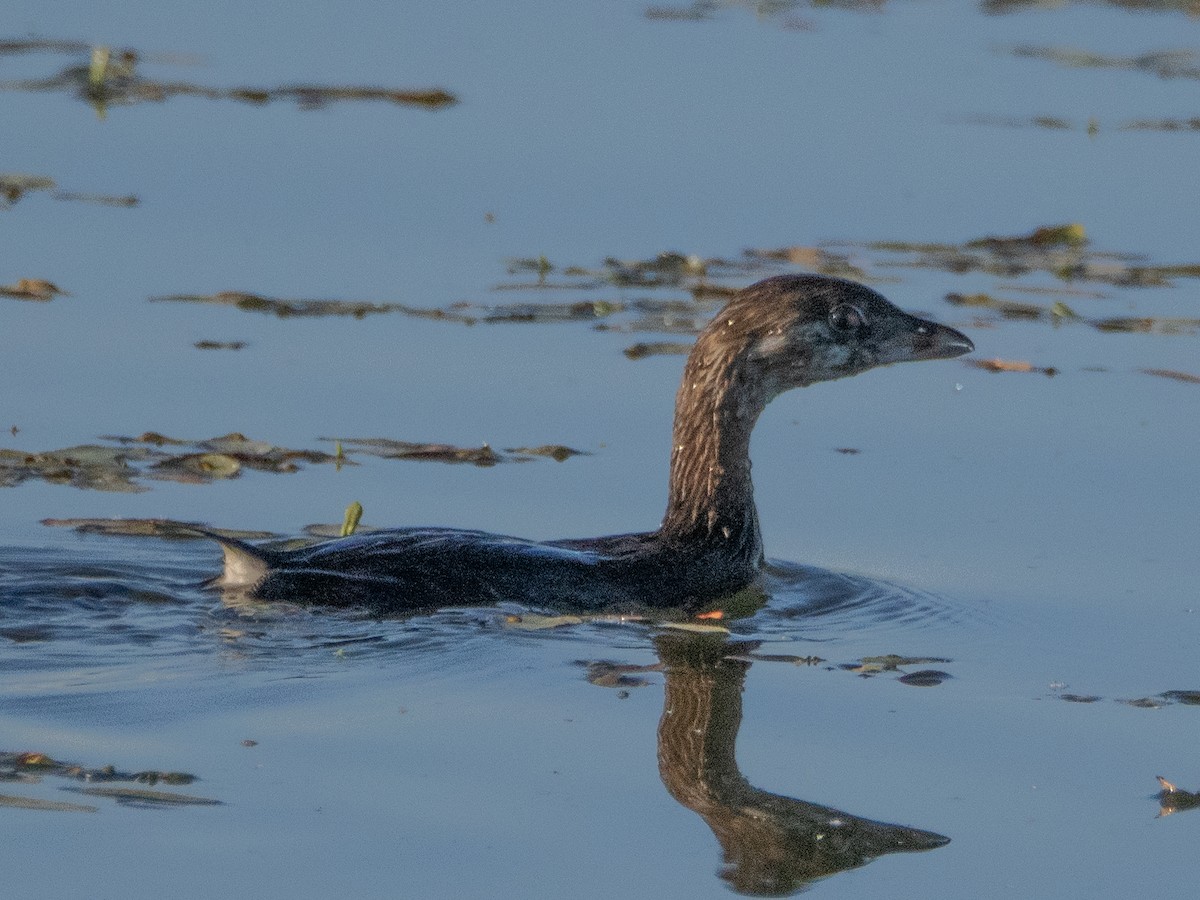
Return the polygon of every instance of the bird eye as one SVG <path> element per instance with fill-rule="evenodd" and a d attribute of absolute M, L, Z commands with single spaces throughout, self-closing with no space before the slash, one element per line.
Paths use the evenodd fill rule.
<path fill-rule="evenodd" d="M 865 323 L 865 317 L 857 307 L 849 304 L 840 304 L 829 313 L 828 320 L 830 326 L 835 332 L 848 333 L 858 331 Z"/>

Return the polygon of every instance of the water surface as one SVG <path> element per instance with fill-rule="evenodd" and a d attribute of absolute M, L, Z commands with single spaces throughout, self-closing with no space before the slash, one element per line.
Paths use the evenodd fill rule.
<path fill-rule="evenodd" d="M 296 471 L 166 481 L 135 460 L 137 491 L 80 489 L 35 476 L 3 490 L 0 508 L 0 752 L 36 752 L 89 769 L 194 773 L 196 782 L 162 788 L 222 803 L 157 809 L 61 789 L 86 784 L 58 775 L 0 785 L 1 795 L 93 806 L 95 813 L 8 809 L 7 881 L 24 896 L 698 896 L 811 887 L 820 896 L 1027 897 L 1192 896 L 1196 820 L 1186 811 L 1158 819 L 1155 775 L 1198 789 L 1196 708 L 1165 692 L 1196 690 L 1195 495 L 1190 478 L 1200 431 L 1197 336 L 1194 169 L 1196 78 L 1146 69 L 1155 54 L 1200 50 L 1197 21 L 1175 4 L 682 4 L 672 11 L 637 3 L 283 8 L 16 5 L 7 36 L 136 49 L 139 78 L 204 88 L 151 101 L 90 103 L 74 89 L 29 89 L 90 58 L 69 46 L 0 54 L 6 150 L 2 171 L 54 180 L 1 209 L 3 285 L 41 278 L 70 293 L 44 302 L 0 296 L 1 447 L 34 454 L 152 432 L 197 443 L 235 431 L 277 447 L 334 454 L 333 436 L 514 448 L 560 443 L 591 455 L 480 467 L 387 459 L 350 450 L 348 465 L 300 461 Z M 197 585 L 217 567 L 218 551 L 202 543 L 87 535 L 41 526 L 42 518 L 164 517 L 293 535 L 362 501 L 367 525 L 443 524 L 549 539 L 653 528 L 662 512 L 678 355 L 625 356 L 635 342 L 681 342 L 717 305 L 691 289 L 833 264 L 852 267 L 897 303 L 967 331 L 983 359 L 1027 364 L 1032 371 L 990 371 L 949 362 L 894 368 L 786 395 L 764 415 L 752 448 L 767 553 L 786 564 L 765 610 L 732 625 L 728 648 L 642 623 L 595 622 L 536 632 L 513 626 L 521 610 L 466 609 L 403 622 L 301 609 L 230 608 Z M 951 840 L 926 852 L 829 854 L 805 816 L 906 827 Z M 345 96 L 314 109 L 281 94 L 265 105 L 217 93 L 302 85 L 450 91 L 459 102 L 436 109 Z M 153 297 L 227 293 L 393 307 L 361 316 L 287 316 L 226 304 L 150 302 Z M 995 257 L 971 242 L 1076 222 L 1087 244 Z M 665 251 L 708 260 L 705 277 L 623 281 L 604 260 L 652 260 Z M 680 757 L 669 713 L 682 696 L 708 742 Z M 735 806 L 791 828 L 739 844 Z M 706 779 L 680 781 L 661 758 L 691 760 Z M 929 688 L 899 680 L 932 669 L 952 676 Z M 533 321 L 486 321 L 519 304 Z M 946 246 L 987 264 L 947 264 Z"/>

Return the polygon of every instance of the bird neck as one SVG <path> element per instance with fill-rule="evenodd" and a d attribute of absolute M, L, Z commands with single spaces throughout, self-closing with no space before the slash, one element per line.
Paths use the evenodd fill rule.
<path fill-rule="evenodd" d="M 766 403 L 761 386 L 735 347 L 725 345 L 717 333 L 705 332 L 688 358 L 676 402 L 671 459 L 668 505 L 660 533 L 672 539 L 724 548 L 757 564 L 761 556 L 761 541 L 751 479 L 749 449 L 751 431 Z"/>

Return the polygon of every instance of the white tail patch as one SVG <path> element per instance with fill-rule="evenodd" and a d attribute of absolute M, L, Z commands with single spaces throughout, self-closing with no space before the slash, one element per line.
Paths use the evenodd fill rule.
<path fill-rule="evenodd" d="M 224 571 L 213 583 L 220 587 L 251 588 L 258 584 L 266 575 L 270 568 L 266 559 L 256 553 L 246 545 L 219 540 L 224 557 Z"/>

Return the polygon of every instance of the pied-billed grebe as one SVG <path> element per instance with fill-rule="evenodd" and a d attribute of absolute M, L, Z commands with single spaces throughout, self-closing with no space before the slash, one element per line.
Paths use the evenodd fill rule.
<path fill-rule="evenodd" d="M 415 528 L 375 531 L 288 551 L 268 550 L 221 538 L 226 566 L 213 585 L 249 592 L 253 597 L 335 605 L 363 605 L 394 612 L 507 601 L 579 611 L 656 608 L 690 610 L 751 585 L 764 560 L 750 474 L 749 445 L 752 428 L 767 403 L 783 391 L 897 362 L 951 358 L 974 349 L 970 340 L 956 330 L 906 314 L 873 290 L 851 281 L 813 275 L 790 275 L 766 279 L 740 291 L 702 331 L 688 357 L 676 402 L 667 510 L 658 531 L 604 537 L 540 542 L 459 529 Z"/>

